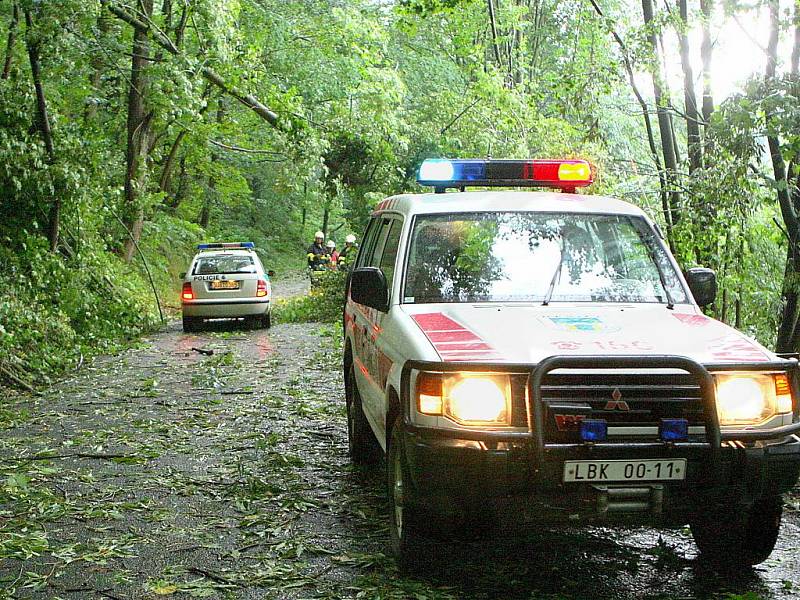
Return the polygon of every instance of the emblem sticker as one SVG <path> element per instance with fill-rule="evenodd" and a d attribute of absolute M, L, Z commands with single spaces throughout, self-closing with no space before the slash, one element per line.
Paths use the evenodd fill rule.
<path fill-rule="evenodd" d="M 609 333 L 620 331 L 621 327 L 617 325 L 610 325 L 597 317 L 548 317 L 549 321 L 558 329 L 564 331 L 596 332 Z"/>

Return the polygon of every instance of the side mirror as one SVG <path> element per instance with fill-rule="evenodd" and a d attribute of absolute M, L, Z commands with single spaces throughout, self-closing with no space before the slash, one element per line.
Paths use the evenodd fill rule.
<path fill-rule="evenodd" d="M 275 276 L 275 271 L 273 270 L 268 270 L 267 273 L 268 277 L 270 277 L 270 278 Z"/>
<path fill-rule="evenodd" d="M 186 276 L 186 272 L 182 272 L 179 274 L 179 278 L 181 279 L 184 279 Z"/>
<path fill-rule="evenodd" d="M 376 309 L 382 312 L 388 312 L 388 286 L 383 272 L 379 269 L 375 267 L 362 267 L 353 271 L 350 278 L 350 298 L 355 302 L 362 305 Z"/>
<path fill-rule="evenodd" d="M 686 279 L 695 300 L 702 308 L 714 302 L 716 296 L 717 290 L 716 276 L 714 271 L 710 269 L 702 267 L 690 268 L 686 273 Z"/>

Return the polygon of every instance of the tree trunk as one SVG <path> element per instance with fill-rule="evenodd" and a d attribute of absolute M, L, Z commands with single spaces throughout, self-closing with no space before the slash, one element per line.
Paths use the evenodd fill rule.
<path fill-rule="evenodd" d="M 12 6 L 12 17 L 9 26 L 6 48 L 6 51 L 2 74 L 0 74 L 0 79 L 8 79 L 13 61 L 13 53 L 19 21 L 19 8 L 16 2 Z"/>
<path fill-rule="evenodd" d="M 171 177 L 178 151 L 181 143 L 186 134 L 186 130 L 181 130 L 172 144 L 168 155 L 164 164 L 159 182 L 159 188 L 165 195 L 165 203 L 171 186 Z"/>
<path fill-rule="evenodd" d="M 42 84 L 39 58 L 40 52 L 40 42 L 35 38 L 36 34 L 33 30 L 33 21 L 30 11 L 25 10 L 26 30 L 26 43 L 36 97 L 37 115 L 37 126 L 44 142 L 49 164 L 54 164 L 56 160 L 46 101 Z M 50 208 L 48 228 L 48 238 L 51 252 L 55 252 L 58 246 L 59 236 L 61 204 L 60 185 L 54 182 L 54 195 Z"/>
<path fill-rule="evenodd" d="M 490 20 L 490 26 L 492 38 L 492 45 L 496 61 L 499 68 L 502 67 L 502 62 L 498 42 L 498 36 L 494 5 L 494 0 L 487 0 L 489 18 Z"/>
<path fill-rule="evenodd" d="M 87 104 L 85 112 L 85 117 L 86 121 L 92 121 L 96 118 L 98 109 L 97 98 L 100 94 L 104 61 L 101 52 L 95 52 L 91 54 L 90 62 L 91 68 L 90 81 L 90 85 L 92 92 L 95 97 L 90 99 Z M 97 18 L 97 29 L 101 37 L 105 36 L 110 29 L 110 18 L 105 12 L 101 11 Z"/>
<path fill-rule="evenodd" d="M 330 198 L 326 200 L 324 205 L 323 216 L 321 231 L 325 234 L 327 234 L 327 230 L 329 221 L 330 208 L 331 202 Z"/>
<path fill-rule="evenodd" d="M 173 209 L 177 208 L 185 197 L 188 186 L 188 181 L 187 183 L 188 176 L 186 168 L 186 157 L 184 154 L 179 161 L 179 173 L 177 189 L 172 199 L 168 202 L 168 206 Z"/>
<path fill-rule="evenodd" d="M 199 220 L 200 227 L 208 228 L 210 221 L 210 216 L 212 205 L 216 197 L 216 179 L 217 175 L 214 166 L 219 159 L 217 151 L 212 150 L 211 159 L 212 163 L 208 180 L 208 189 L 205 196 Z M 225 115 L 225 109 L 224 98 L 220 97 L 218 101 L 216 117 L 216 123 L 218 128 L 223 123 Z"/>
<path fill-rule="evenodd" d="M 150 126 L 153 114 L 148 112 L 146 100 L 148 89 L 147 74 L 150 52 L 148 33 L 139 29 L 134 30 L 128 100 L 126 165 L 126 173 L 124 186 L 125 208 L 124 222 L 131 234 L 124 242 L 122 256 L 127 263 L 131 261 L 136 245 L 140 240 L 144 217 L 144 208 L 141 198 L 146 186 L 148 165 L 147 161 L 151 138 Z M 153 13 L 153 0 L 139 0 L 139 11 L 149 20 Z"/>
<path fill-rule="evenodd" d="M 767 127 L 767 138 L 776 186 L 776 193 L 788 240 L 786 264 L 782 289 L 783 306 L 776 344 L 776 352 L 794 352 L 798 350 L 798 294 L 800 279 L 800 252 L 798 252 L 798 241 L 800 241 L 800 223 L 795 205 L 789 191 L 786 166 L 782 154 L 774 123 L 775 116 L 768 110 L 765 116 Z M 780 0 L 769 0 L 770 32 L 767 50 L 767 60 L 765 81 L 768 93 L 776 81 L 777 51 L 779 40 L 780 16 Z"/>
<path fill-rule="evenodd" d="M 681 62 L 683 73 L 684 97 L 685 116 L 687 129 L 687 141 L 690 173 L 702 167 L 702 149 L 701 145 L 699 117 L 694 86 L 694 75 L 690 58 L 690 50 L 688 36 L 688 13 L 687 0 L 678 0 L 680 15 L 680 31 L 678 32 Z"/>
<path fill-rule="evenodd" d="M 710 122 L 711 116 L 714 111 L 714 105 L 711 84 L 711 64 L 713 48 L 711 40 L 710 28 L 710 24 L 714 9 L 714 0 L 701 0 L 701 9 L 703 16 L 701 50 L 703 91 L 702 104 L 702 115 L 706 128 Z M 706 161 L 710 158 L 707 151 L 706 156 Z"/>
<path fill-rule="evenodd" d="M 680 220 L 679 208 L 680 196 L 676 186 L 677 172 L 677 163 L 672 126 L 666 100 L 663 95 L 662 84 L 661 60 L 658 44 L 658 37 L 654 23 L 654 16 L 652 0 L 641 0 L 645 25 L 649 30 L 647 36 L 653 59 L 652 72 L 651 70 L 654 91 L 662 150 L 664 161 L 665 183 L 668 190 L 670 221 L 675 226 Z"/>

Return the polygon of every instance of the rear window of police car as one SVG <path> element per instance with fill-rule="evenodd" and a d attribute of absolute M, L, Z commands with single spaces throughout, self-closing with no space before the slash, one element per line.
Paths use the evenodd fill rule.
<path fill-rule="evenodd" d="M 204 256 L 197 259 L 192 274 L 197 275 L 220 274 L 249 273 L 256 273 L 256 268 L 252 257 L 244 255 L 213 255 L 211 256 Z"/>

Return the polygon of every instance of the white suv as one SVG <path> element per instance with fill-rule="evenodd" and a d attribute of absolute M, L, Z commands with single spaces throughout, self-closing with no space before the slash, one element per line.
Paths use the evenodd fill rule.
<path fill-rule="evenodd" d="M 386 453 L 392 547 L 405 567 L 424 556 L 418 544 L 443 519 L 474 531 L 477 525 L 518 528 L 528 523 L 615 521 L 681 526 L 689 523 L 702 556 L 717 564 L 750 565 L 763 561 L 772 551 L 778 534 L 784 493 L 793 487 L 800 472 L 797 360 L 782 359 L 743 334 L 703 314 L 699 307 L 713 302 L 717 285 L 713 271 L 697 267 L 682 273 L 653 223 L 638 207 L 616 199 L 575 193 L 575 188 L 592 183 L 592 168 L 583 161 L 436 160 L 423 162 L 419 180 L 440 192 L 456 187 L 460 192 L 395 196 L 376 205 L 348 285 L 345 317 L 344 366 L 350 452 L 354 463 L 371 463 Z M 562 192 L 463 191 L 470 186 L 557 187 Z"/>
<path fill-rule="evenodd" d="M 181 296 L 184 332 L 192 332 L 206 319 L 220 319 L 245 318 L 252 326 L 268 328 L 271 324 L 271 286 L 269 278 L 274 272 L 266 272 L 256 253 L 252 242 L 200 244 L 188 271 L 180 276 L 184 279 Z"/>

